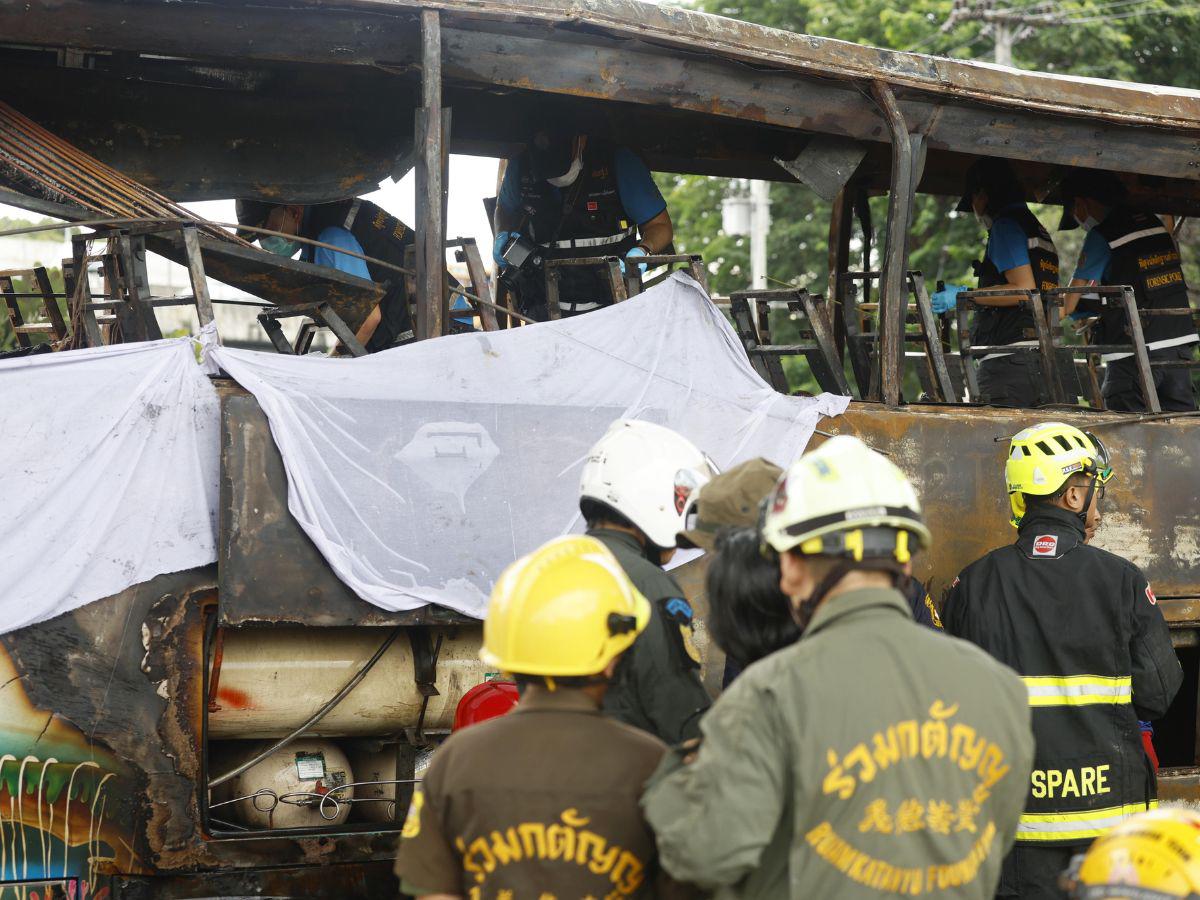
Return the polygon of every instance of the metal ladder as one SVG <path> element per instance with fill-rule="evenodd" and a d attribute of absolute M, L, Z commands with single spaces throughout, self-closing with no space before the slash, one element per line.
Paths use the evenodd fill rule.
<path fill-rule="evenodd" d="M 852 396 L 835 343 L 832 326 L 826 305 L 822 299 L 801 288 L 792 289 L 734 292 L 729 297 L 731 319 L 755 371 L 777 391 L 787 394 L 791 391 L 781 359 L 787 356 L 803 356 L 822 390 L 831 393 Z M 802 344 L 774 344 L 770 329 L 770 311 L 783 310 L 803 321 L 801 332 Z"/>
<path fill-rule="evenodd" d="M 923 274 L 911 269 L 905 278 L 911 301 L 907 306 L 904 343 L 918 345 L 918 352 L 905 354 L 906 360 L 917 363 L 917 372 L 925 393 L 939 402 L 949 403 L 960 402 L 962 393 L 960 386 L 956 385 L 942 342 L 937 319 L 934 315 Z M 878 325 L 879 303 L 868 302 L 870 283 L 881 276 L 877 271 L 846 272 L 841 275 L 846 339 L 855 378 L 863 398 L 878 397 L 880 379 L 878 353 L 879 340 Z M 861 301 L 858 282 L 863 284 Z"/>
<path fill-rule="evenodd" d="M 31 349 L 34 344 L 31 335 L 48 335 L 51 343 L 61 344 L 67 340 L 69 331 L 58 302 L 59 295 L 54 292 L 48 273 L 44 265 L 30 269 L 17 269 L 0 271 L 0 292 L 5 300 L 9 321 L 19 349 Z M 43 318 L 37 321 L 26 321 L 20 306 L 20 299 L 40 299 Z M 27 288 L 36 286 L 37 290 L 18 291 L 15 281 L 18 277 L 24 282 L 23 286 Z"/>

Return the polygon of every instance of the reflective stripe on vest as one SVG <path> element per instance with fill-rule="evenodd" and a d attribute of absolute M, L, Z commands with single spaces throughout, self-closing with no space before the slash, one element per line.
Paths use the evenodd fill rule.
<path fill-rule="evenodd" d="M 348 231 L 352 231 L 355 222 L 359 211 L 361 207 L 361 199 L 357 198 L 352 203 L 343 222 L 343 227 Z"/>
<path fill-rule="evenodd" d="M 1109 242 L 1110 249 L 1116 249 L 1137 240 L 1159 234 L 1171 234 L 1165 227 L 1158 226 L 1129 233 L 1124 235 Z"/>
<path fill-rule="evenodd" d="M 597 237 L 570 239 L 553 242 L 549 246 L 555 249 L 570 249 L 603 246 L 609 244 L 617 244 L 636 234 L 636 226 L 631 226 L 625 230 L 613 235 Z"/>
<path fill-rule="evenodd" d="M 1126 704 L 1131 702 L 1131 677 L 1112 677 L 1087 675 L 1061 677 L 1049 676 L 1023 676 L 1029 695 L 1030 707 L 1059 706 L 1076 706 L 1096 704 Z"/>
<path fill-rule="evenodd" d="M 1200 335 L 1194 334 L 1189 334 L 1171 338 L 1167 338 L 1149 342 L 1146 345 L 1147 351 L 1151 351 L 1170 348 L 1200 342 Z M 1105 362 L 1109 362 L 1132 357 L 1133 352 L 1118 352 L 1114 353 L 1102 354 L 1101 359 Z"/>
<path fill-rule="evenodd" d="M 1016 834 L 1017 841 L 1061 841 L 1093 838 L 1132 815 L 1157 808 L 1158 802 L 1154 800 L 1147 803 L 1137 803 L 1103 809 L 1072 813 L 1025 813 L 1021 815 Z"/>
<path fill-rule="evenodd" d="M 1039 237 L 1032 237 L 1027 240 L 1027 248 L 1031 250 L 1035 249 L 1039 249 L 1049 253 L 1057 255 L 1056 249 L 1054 245 L 1051 241 L 1045 240 Z"/>

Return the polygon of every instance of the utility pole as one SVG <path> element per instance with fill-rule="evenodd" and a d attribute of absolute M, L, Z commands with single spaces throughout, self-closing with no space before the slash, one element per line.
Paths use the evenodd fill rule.
<path fill-rule="evenodd" d="M 954 0 L 950 15 L 940 29 L 944 33 L 950 31 L 960 23 L 966 21 L 980 21 L 985 23 L 983 34 L 992 38 L 994 50 L 994 61 L 1001 65 L 1013 67 L 1013 49 L 1015 44 L 1035 34 L 1038 27 L 1064 24 L 1064 17 L 1058 9 L 1055 0 L 1026 7 L 998 6 L 996 0 Z"/>
<path fill-rule="evenodd" d="M 750 255 L 752 283 L 752 290 L 767 290 L 767 244 L 771 221 L 770 216 L 769 182 L 764 180 L 753 180 L 750 187 L 751 207 Z"/>
<path fill-rule="evenodd" d="M 733 183 L 732 192 L 722 200 L 722 228 L 728 235 L 749 236 L 750 250 L 751 290 L 762 290 L 767 288 L 767 242 L 771 222 L 770 213 L 770 182 L 755 180 L 750 181 L 738 180 Z"/>

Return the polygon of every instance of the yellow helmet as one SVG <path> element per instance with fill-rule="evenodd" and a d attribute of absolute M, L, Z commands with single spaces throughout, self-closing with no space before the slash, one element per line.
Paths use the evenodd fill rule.
<path fill-rule="evenodd" d="M 561 677 L 594 675 L 605 669 L 609 662 L 629 647 L 650 620 L 650 605 L 644 596 L 637 590 L 609 550 L 593 537 L 568 536 L 555 539 L 511 564 L 500 576 L 491 594 L 480 658 L 488 665 L 507 673 Z"/>
<path fill-rule="evenodd" d="M 1200 897 L 1200 815 L 1188 809 L 1171 806 L 1131 816 L 1098 838 L 1083 856 L 1076 859 L 1065 878 L 1072 900 L 1164 900 Z"/>
<path fill-rule="evenodd" d="M 1010 523 L 1016 528 L 1026 513 L 1025 495 L 1047 496 L 1055 494 L 1073 474 L 1093 475 L 1100 484 L 1106 484 L 1113 475 L 1106 449 L 1097 436 L 1064 423 L 1050 422 L 1032 426 L 1021 431 L 1011 439 L 1005 470 L 1007 490 L 1013 515 Z"/>
<path fill-rule="evenodd" d="M 798 458 L 781 478 L 766 502 L 762 532 L 763 540 L 779 554 L 794 549 L 805 555 L 844 556 L 860 562 L 866 557 L 891 558 L 907 564 L 913 551 L 930 545 L 930 533 L 922 519 L 920 504 L 912 484 L 895 464 L 853 436 L 835 436 L 819 448 Z"/>

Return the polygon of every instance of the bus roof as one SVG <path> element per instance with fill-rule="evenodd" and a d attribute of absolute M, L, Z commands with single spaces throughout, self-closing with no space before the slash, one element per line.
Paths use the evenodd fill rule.
<path fill-rule="evenodd" d="M 276 3 L 147 4 L 145 16 L 100 0 L 31 0 L 0 7 L 0 96 L 88 150 L 179 200 L 250 195 L 319 201 L 358 193 L 401 169 L 412 145 L 413 111 L 420 103 L 421 13 L 436 10 L 440 18 L 445 105 L 452 107 L 451 150 L 509 156 L 539 123 L 550 122 L 610 137 L 640 150 L 657 170 L 782 179 L 793 178 L 776 160 L 797 160 L 815 142 L 833 156 L 862 157 L 855 178 L 875 190 L 888 185 L 889 139 L 884 117 L 870 95 L 873 82 L 891 87 L 910 132 L 922 135 L 927 158 L 920 190 L 957 194 L 965 168 L 980 155 L 1013 160 L 1033 197 L 1054 199 L 1054 186 L 1069 167 L 1103 168 L 1123 174 L 1136 204 L 1158 212 L 1200 214 L 1200 91 L 1031 72 L 862 46 L 634 0 L 436 0 L 352 0 Z"/>

